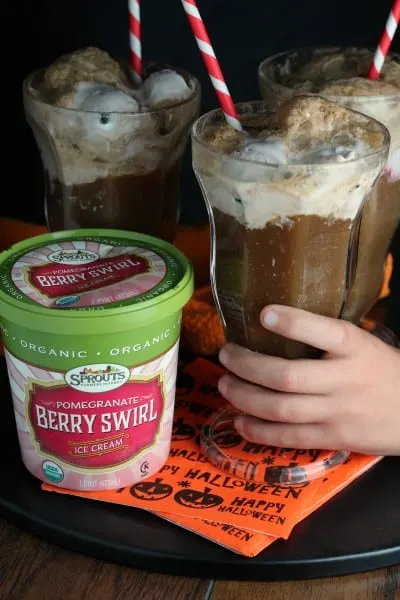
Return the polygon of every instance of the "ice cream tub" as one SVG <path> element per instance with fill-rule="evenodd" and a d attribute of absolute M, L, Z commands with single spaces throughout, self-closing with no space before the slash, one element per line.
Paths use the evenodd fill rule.
<path fill-rule="evenodd" d="M 17 244 L 0 255 L 0 310 L 2 335 L 22 459 L 27 469 L 40 480 L 61 487 L 78 490 L 107 490 L 134 484 L 160 470 L 169 454 L 174 405 L 181 313 L 193 291 L 193 271 L 190 263 L 174 246 L 153 237 L 120 230 L 82 229 L 38 236 Z"/>

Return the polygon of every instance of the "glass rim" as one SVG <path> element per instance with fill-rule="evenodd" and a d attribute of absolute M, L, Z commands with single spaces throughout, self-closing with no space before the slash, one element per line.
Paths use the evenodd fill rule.
<path fill-rule="evenodd" d="M 188 104 L 200 94 L 201 90 L 201 85 L 199 80 L 189 72 L 183 69 L 175 69 L 179 74 L 183 74 L 188 79 L 190 84 L 192 84 L 190 96 L 184 100 L 180 100 L 168 105 L 157 108 L 153 107 L 146 108 L 140 107 L 139 112 L 125 111 L 110 111 L 104 110 L 100 111 L 92 110 L 84 110 L 76 108 L 56 106 L 34 95 L 31 90 L 30 84 L 35 76 L 45 72 L 46 68 L 40 68 L 31 72 L 23 79 L 22 86 L 23 92 L 28 97 L 39 104 L 46 106 L 55 111 L 68 114 L 107 115 L 122 115 L 134 117 L 157 115 L 164 111 L 173 110 L 184 106 Z"/>
<path fill-rule="evenodd" d="M 203 139 L 198 130 L 206 120 L 217 115 L 224 117 L 223 109 L 217 108 L 207 112 L 198 117 L 191 127 L 191 134 L 192 140 L 196 142 L 204 148 L 210 153 L 220 158 L 223 156 L 237 162 L 261 166 L 265 168 L 279 169 L 311 167 L 315 169 L 337 168 L 344 167 L 351 164 L 366 160 L 385 152 L 389 153 L 391 138 L 388 128 L 382 123 L 374 118 L 352 109 L 346 107 L 347 110 L 377 124 L 384 136 L 383 145 L 379 148 L 374 150 L 362 156 L 341 162 L 312 163 L 306 162 L 290 162 L 283 164 L 268 163 L 241 157 L 234 157 L 228 153 L 220 151 L 212 147 Z M 235 103 L 235 108 L 248 105 L 264 107 L 272 112 L 275 110 L 262 100 L 254 100 Z M 319 96 L 324 100 L 337 104 L 329 99 Z M 311 96 L 311 94 L 305 94 L 302 96 Z"/>
<path fill-rule="evenodd" d="M 332 53 L 345 50 L 369 50 L 373 57 L 375 50 L 369 47 L 355 46 L 336 46 L 303 46 L 292 48 L 292 49 L 280 52 L 265 58 L 259 63 L 257 70 L 258 76 L 265 81 L 271 81 L 284 89 L 290 91 L 295 89 L 273 79 L 265 75 L 265 67 L 272 64 L 278 59 L 286 56 L 287 57 L 296 53 L 308 51 L 322 51 L 322 53 L 328 51 Z M 400 96 L 400 88 L 399 91 L 391 94 L 369 95 L 345 96 L 337 96 L 329 95 L 328 97 L 332 99 L 350 99 L 357 102 L 363 102 L 368 101 L 377 102 L 384 99 L 386 100 L 395 99 Z M 400 53 L 396 52 L 391 52 L 387 56 L 398 58 L 400 63 Z M 310 92 L 309 95 L 320 95 L 320 93 Z"/>

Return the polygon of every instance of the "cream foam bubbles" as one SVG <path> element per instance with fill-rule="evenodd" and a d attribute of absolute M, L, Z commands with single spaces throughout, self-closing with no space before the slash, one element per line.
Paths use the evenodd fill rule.
<path fill-rule="evenodd" d="M 262 229 L 268 222 L 287 223 L 292 216 L 313 215 L 328 219 L 355 219 L 383 166 L 383 160 L 377 166 L 370 161 L 363 170 L 357 162 L 340 163 L 339 171 L 320 165 L 311 168 L 294 165 L 286 170 L 265 166 L 263 177 L 259 171 L 259 180 L 241 181 L 220 173 L 207 173 L 198 167 L 207 188 L 210 203 L 222 212 L 234 217 L 248 229 Z"/>

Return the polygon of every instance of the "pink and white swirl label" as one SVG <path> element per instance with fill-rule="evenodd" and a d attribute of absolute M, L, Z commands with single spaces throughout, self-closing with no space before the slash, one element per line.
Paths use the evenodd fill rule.
<path fill-rule="evenodd" d="M 35 249 L 21 257 L 14 265 L 11 276 L 14 284 L 20 291 L 34 302 L 46 307 L 61 308 L 99 307 L 131 299 L 151 291 L 163 281 L 167 272 L 167 266 L 163 258 L 150 249 L 138 247 L 117 247 L 98 242 L 67 241 Z"/>
<path fill-rule="evenodd" d="M 97 490 L 123 487 L 157 472 L 164 464 L 169 453 L 173 416 L 178 350 L 178 341 L 172 348 L 161 356 L 143 365 L 131 368 L 116 364 L 99 364 L 83 365 L 64 373 L 36 367 L 23 362 L 6 350 L 6 357 L 18 433 L 23 461 L 30 472 L 43 481 L 50 482 L 60 487 L 79 490 Z"/>

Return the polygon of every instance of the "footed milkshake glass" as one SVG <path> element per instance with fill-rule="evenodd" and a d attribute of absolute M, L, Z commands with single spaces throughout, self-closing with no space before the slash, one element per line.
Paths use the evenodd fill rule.
<path fill-rule="evenodd" d="M 400 80 L 398 93 L 389 93 L 372 95 L 369 89 L 367 95 L 359 95 L 359 91 L 351 90 L 352 85 L 347 85 L 347 95 L 334 95 L 317 90 L 322 86 L 340 80 L 341 88 L 347 78 L 367 77 L 368 69 L 374 53 L 366 48 L 323 47 L 321 48 L 300 48 L 278 54 L 265 59 L 259 66 L 258 71 L 259 86 L 263 99 L 272 106 L 277 106 L 297 94 L 308 93 L 316 93 L 349 108 L 367 115 L 381 122 L 388 128 L 391 138 L 391 143 L 389 159 L 379 185 L 364 206 L 361 222 L 358 263 L 353 287 L 342 317 L 353 322 L 361 321 L 378 300 L 383 279 L 385 263 L 392 239 L 400 223 Z M 390 54 L 390 58 L 400 69 L 400 54 Z M 324 61 L 324 67 L 310 69 L 310 62 Z M 340 59 L 347 54 L 348 60 Z M 356 79 L 357 86 L 361 79 Z"/>
<path fill-rule="evenodd" d="M 211 230 L 211 280 L 216 305 L 223 324 L 226 340 L 257 352 L 285 358 L 319 358 L 322 352 L 305 344 L 286 339 L 264 329 L 260 322 L 260 313 L 263 307 L 272 303 L 288 305 L 334 318 L 343 318 L 352 289 L 357 268 L 360 221 L 364 206 L 375 189 L 387 160 L 390 140 L 389 132 L 382 124 L 363 115 L 353 114 L 379 134 L 383 141 L 381 146 L 362 157 L 337 163 L 299 164 L 272 165 L 229 155 L 209 142 L 211 132 L 224 123 L 222 110 L 214 110 L 200 117 L 192 128 L 193 167 L 207 206 Z M 227 442 L 237 435 L 232 422 L 238 413 L 231 408 L 217 414 L 203 429 L 201 440 L 203 449 L 213 463 L 225 471 L 245 479 L 284 484 L 302 483 L 318 477 L 345 460 L 349 453 L 344 451 L 321 451 L 318 460 L 301 467 L 293 463 L 268 466 L 252 454 L 250 460 Z M 266 116 L 272 112 L 264 102 L 249 102 L 236 105 L 239 116 Z"/>

